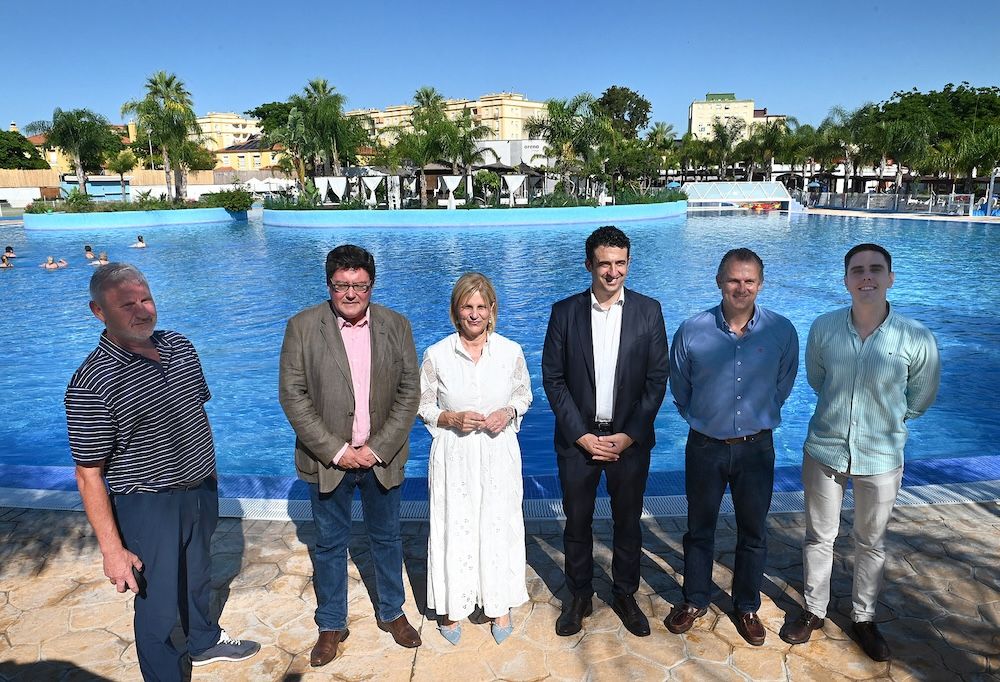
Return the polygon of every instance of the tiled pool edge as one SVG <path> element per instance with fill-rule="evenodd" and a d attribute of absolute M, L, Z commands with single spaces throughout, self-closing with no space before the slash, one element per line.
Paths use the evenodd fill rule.
<path fill-rule="evenodd" d="M 946 460 L 918 460 L 908 464 L 903 486 L 897 499 L 897 506 L 910 506 L 1000 501 L 1000 455 Z M 223 476 L 220 487 L 220 516 L 258 520 L 305 520 L 311 517 L 308 500 L 303 483 L 287 477 Z M 27 465 L 0 465 L 0 482 L 19 481 L 21 486 L 0 486 L 0 506 L 69 511 L 83 511 L 71 467 L 39 467 Z M 683 474 L 679 472 L 652 472 L 643 507 L 643 516 L 649 518 L 686 516 L 686 499 L 683 493 Z M 554 476 L 527 476 L 522 509 L 527 520 L 563 519 L 557 483 Z M 798 478 L 799 467 L 778 467 L 770 513 L 803 512 L 803 494 L 794 483 Z M 403 520 L 427 520 L 426 478 L 410 478 L 405 485 L 401 512 Z M 610 518 L 610 505 L 602 486 L 602 495 L 596 503 L 595 518 Z M 952 473 L 958 482 L 940 482 L 935 474 Z M 725 495 L 722 514 L 733 514 L 731 498 Z M 853 509 L 853 494 L 849 489 L 845 497 L 844 509 Z M 354 519 L 361 519 L 360 503 L 355 501 L 353 512 Z M 956 467 L 955 460 L 970 460 L 965 467 Z"/>

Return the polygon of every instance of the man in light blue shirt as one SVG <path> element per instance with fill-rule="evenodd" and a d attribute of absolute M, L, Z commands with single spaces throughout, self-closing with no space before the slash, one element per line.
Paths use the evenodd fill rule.
<path fill-rule="evenodd" d="M 685 557 L 683 603 L 675 606 L 664 622 L 670 631 L 679 634 L 687 631 L 699 617 L 705 614 L 713 593 L 712 574 L 715 532 L 722 499 L 728 484 L 731 491 L 738 530 L 732 591 L 737 630 L 751 645 L 763 645 L 766 632 L 756 613 L 760 606 L 760 590 L 766 557 L 766 519 L 772 496 L 775 456 L 771 431 L 780 424 L 780 410 L 791 391 L 798 368 L 799 347 L 797 333 L 789 320 L 754 303 L 763 282 L 763 262 L 755 252 L 741 247 L 724 254 L 715 279 L 722 293 L 722 303 L 687 320 L 678 328 L 670 352 L 670 386 L 679 412 L 691 427 L 686 445 L 685 472 L 689 528 L 683 539 Z"/>
<path fill-rule="evenodd" d="M 808 641 L 812 631 L 821 627 L 829 604 L 834 542 L 838 534 L 842 499 L 849 480 L 853 483 L 855 506 L 854 535 L 856 552 L 852 595 L 854 632 L 866 654 L 876 661 L 890 660 L 890 649 L 873 622 L 882 580 L 885 532 L 901 482 L 908 421 L 922 415 L 934 402 L 940 381 L 940 362 L 935 337 L 926 327 L 897 313 L 887 301 L 887 292 L 894 282 L 891 254 L 878 244 L 859 244 L 846 253 L 844 282 L 852 300 L 852 306 L 821 315 L 812 325 L 807 342 L 806 363 L 808 381 L 817 394 L 817 403 L 804 447 L 803 478 L 807 526 L 803 551 L 805 609 L 798 619 L 782 628 L 780 635 L 787 643 L 798 644 Z"/>

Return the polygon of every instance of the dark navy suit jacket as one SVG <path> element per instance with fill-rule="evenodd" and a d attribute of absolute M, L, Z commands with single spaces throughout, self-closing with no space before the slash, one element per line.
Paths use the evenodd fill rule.
<path fill-rule="evenodd" d="M 590 289 L 555 303 L 552 308 L 542 354 L 542 383 L 555 418 L 555 449 L 561 454 L 573 450 L 583 451 L 575 444 L 578 438 L 591 431 L 596 412 L 596 391 L 591 318 L 591 294 Z M 621 335 L 614 387 L 614 406 L 612 432 L 629 434 L 638 450 L 651 451 L 655 443 L 654 420 L 664 398 L 669 374 L 667 338 L 660 303 L 626 288 L 622 314 Z"/>

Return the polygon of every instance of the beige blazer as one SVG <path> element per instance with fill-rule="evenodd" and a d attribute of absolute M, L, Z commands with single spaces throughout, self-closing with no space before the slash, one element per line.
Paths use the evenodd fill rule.
<path fill-rule="evenodd" d="M 319 484 L 320 492 L 331 492 L 343 478 L 345 471 L 332 465 L 333 458 L 351 438 L 355 403 L 349 363 L 338 322 L 327 301 L 300 312 L 289 320 L 281 349 L 279 365 L 279 401 L 296 435 L 295 462 L 299 479 Z M 370 304 L 371 332 L 370 447 L 384 462 L 373 467 L 376 477 L 385 489 L 399 486 L 404 478 L 404 467 L 408 456 L 409 436 L 419 404 L 419 380 L 416 353 L 410 324 L 404 316 L 377 304 Z"/>

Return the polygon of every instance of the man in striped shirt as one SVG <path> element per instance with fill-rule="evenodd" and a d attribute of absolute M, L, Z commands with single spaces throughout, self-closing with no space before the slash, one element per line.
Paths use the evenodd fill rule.
<path fill-rule="evenodd" d="M 134 631 L 140 669 L 145 680 L 182 680 L 187 674 L 184 654 L 172 644 L 170 635 L 180 614 L 192 665 L 249 658 L 259 650 L 259 643 L 231 639 L 211 614 L 210 540 L 219 516 L 213 437 L 203 404 L 211 397 L 195 348 L 184 336 L 172 331 L 155 330 L 156 308 L 146 280 L 139 270 L 125 263 L 110 263 L 96 270 L 90 281 L 91 312 L 106 325 L 97 346 L 71 378 L 65 397 L 69 441 L 82 502 L 101 549 L 105 574 L 120 594 L 128 590 L 136 593 Z"/>
<path fill-rule="evenodd" d="M 821 627 L 829 604 L 834 541 L 838 535 L 842 499 L 849 480 L 853 483 L 855 506 L 854 535 L 853 631 L 865 653 L 875 661 L 889 661 L 890 649 L 873 621 L 883 575 L 885 532 L 902 479 L 907 422 L 920 416 L 934 403 L 940 380 L 940 362 L 935 337 L 926 327 L 897 313 L 887 301 L 887 292 L 894 282 L 891 254 L 878 244 L 859 244 L 846 253 L 844 281 L 853 305 L 819 316 L 809 332 L 806 354 L 807 379 L 819 397 L 804 446 L 803 479 L 807 525 L 803 551 L 805 609 L 798 619 L 782 628 L 780 636 L 792 645 L 807 642 L 812 631 Z"/>

